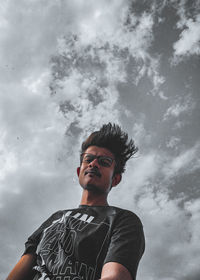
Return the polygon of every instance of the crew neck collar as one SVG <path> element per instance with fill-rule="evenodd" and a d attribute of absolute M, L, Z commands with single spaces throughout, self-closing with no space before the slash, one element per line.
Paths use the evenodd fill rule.
<path fill-rule="evenodd" d="M 110 207 L 110 205 L 88 205 L 83 204 L 79 205 L 79 208 L 86 208 L 89 207 L 87 208 L 94 207 Z"/>

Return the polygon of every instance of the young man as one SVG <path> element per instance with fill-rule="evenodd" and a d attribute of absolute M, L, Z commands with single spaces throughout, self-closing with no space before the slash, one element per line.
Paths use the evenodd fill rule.
<path fill-rule="evenodd" d="M 135 280 L 138 265 L 141 257 L 144 251 L 144 235 L 142 225 L 139 218 L 132 212 L 108 205 L 107 197 L 111 189 L 119 184 L 122 174 L 125 170 L 126 161 L 138 150 L 131 139 L 128 143 L 128 135 L 122 131 L 118 125 L 106 124 L 98 131 L 92 133 L 82 145 L 82 149 L 80 159 L 80 165 L 77 169 L 80 184 L 83 189 L 81 203 L 78 208 L 59 211 L 54 214 L 46 221 L 31 235 L 25 245 L 26 249 L 21 259 L 8 276 L 7 280 L 41 279 L 60 280 Z"/>

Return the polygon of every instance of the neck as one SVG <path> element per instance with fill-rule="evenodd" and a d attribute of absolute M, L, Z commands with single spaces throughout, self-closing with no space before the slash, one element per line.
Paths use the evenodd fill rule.
<path fill-rule="evenodd" d="M 107 197 L 108 196 L 104 194 L 100 195 L 97 195 L 87 190 L 83 190 L 82 196 L 80 204 L 82 205 L 95 206 L 108 206 Z"/>

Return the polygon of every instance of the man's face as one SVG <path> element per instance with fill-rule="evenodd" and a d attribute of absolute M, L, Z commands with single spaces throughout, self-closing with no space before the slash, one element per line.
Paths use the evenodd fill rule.
<path fill-rule="evenodd" d="M 85 189 L 101 194 L 110 192 L 111 187 L 112 187 L 118 184 L 120 180 L 118 180 L 120 175 L 118 174 L 117 174 L 113 176 L 114 173 L 115 161 L 112 162 L 111 166 L 102 166 L 98 161 L 96 157 L 95 159 L 91 160 L 93 161 L 87 160 L 82 162 L 81 167 L 77 169 L 77 171 L 79 178 L 79 182 L 81 186 Z M 83 153 L 86 154 L 90 154 L 96 156 L 103 156 L 108 157 L 114 159 L 114 156 L 110 151 L 105 148 L 95 146 L 91 146 Z"/>

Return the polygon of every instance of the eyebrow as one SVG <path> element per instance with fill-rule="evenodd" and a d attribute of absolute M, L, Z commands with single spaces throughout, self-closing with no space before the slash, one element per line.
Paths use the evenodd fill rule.
<path fill-rule="evenodd" d="M 107 155 L 99 155 L 99 156 L 89 153 L 82 153 L 81 156 L 85 155 L 84 154 L 88 155 L 86 154 L 93 156 L 97 158 L 102 157 L 108 158 L 114 160 L 116 159 L 112 157 Z"/>

